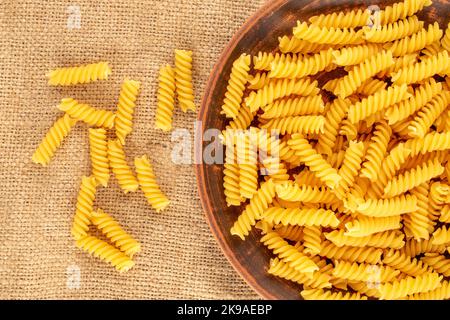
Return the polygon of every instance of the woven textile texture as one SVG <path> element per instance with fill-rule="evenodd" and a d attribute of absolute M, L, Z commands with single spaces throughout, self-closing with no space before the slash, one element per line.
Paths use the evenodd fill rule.
<path fill-rule="evenodd" d="M 177 48 L 194 50 L 193 75 L 197 106 L 211 70 L 221 51 L 243 22 L 266 1 L 208 0 L 173 1 L 165 0 L 124 1 L 112 0 L 45 1 L 1 0 L 0 5 L 0 171 L 0 298 L 124 299 L 191 298 L 225 299 L 258 298 L 226 261 L 209 230 L 198 197 L 193 165 L 175 165 L 170 161 L 173 143 L 170 135 L 154 129 L 158 69 L 162 64 L 173 63 L 173 50 Z M 135 112 L 133 133 L 127 138 L 126 152 L 130 163 L 135 156 L 149 154 L 163 189 L 171 200 L 170 208 L 160 215 L 151 209 L 142 193 L 124 194 L 113 177 L 108 188 L 99 188 L 95 204 L 116 218 L 142 245 L 142 252 L 135 257 L 136 265 L 129 273 L 119 274 L 110 266 L 76 248 L 70 234 L 78 189 L 83 175 L 90 175 L 88 135 L 86 124 L 78 123 L 59 149 L 50 165 L 43 167 L 31 163 L 31 156 L 50 126 L 62 114 L 56 107 L 62 97 L 72 97 L 97 107 L 115 110 L 121 83 L 127 77 L 141 81 L 142 87 Z M 49 87 L 44 74 L 55 67 L 76 65 L 109 60 L 113 73 L 107 81 L 69 87 Z M 192 134 L 196 113 L 183 114 L 177 107 L 174 117 L 174 128 L 187 128 Z"/>

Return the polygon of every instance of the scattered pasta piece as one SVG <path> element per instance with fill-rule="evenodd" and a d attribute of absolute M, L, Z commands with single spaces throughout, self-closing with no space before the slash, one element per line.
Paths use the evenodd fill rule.
<path fill-rule="evenodd" d="M 66 86 L 80 84 L 85 84 L 99 80 L 106 80 L 111 73 L 111 70 L 107 62 L 99 62 L 80 66 L 76 67 L 68 67 L 60 68 L 50 71 L 47 75 L 48 79 L 49 77 L 48 83 L 49 85 L 58 86 L 56 85 Z"/>

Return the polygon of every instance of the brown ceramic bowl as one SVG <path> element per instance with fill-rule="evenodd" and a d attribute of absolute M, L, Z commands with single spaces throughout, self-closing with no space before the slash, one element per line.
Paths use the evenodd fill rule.
<path fill-rule="evenodd" d="M 198 118 L 203 124 L 203 130 L 210 128 L 224 129 L 227 121 L 220 113 L 221 107 L 233 61 L 244 52 L 254 55 L 261 51 L 273 51 L 278 45 L 278 37 L 292 32 L 292 28 L 298 20 L 306 21 L 310 16 L 352 8 L 366 8 L 370 5 L 378 4 L 381 8 L 401 0 L 388 0 L 274 0 L 262 8 L 247 21 L 235 35 L 222 53 L 210 76 L 203 98 Z M 293 283 L 267 274 L 268 263 L 272 255 L 259 241 L 260 235 L 254 228 L 245 241 L 231 235 L 229 231 L 242 209 L 238 207 L 227 207 L 223 190 L 223 165 L 200 164 L 196 168 L 197 178 L 200 198 L 211 229 L 225 255 L 236 270 L 261 297 L 268 299 L 301 299 L 299 292 L 302 288 Z M 438 21 L 445 30 L 450 10 L 449 0 L 433 0 L 433 5 L 426 8 L 419 15 L 420 19 L 430 22 Z M 200 159 L 204 146 L 208 144 L 199 136 L 196 145 L 196 157 Z"/>

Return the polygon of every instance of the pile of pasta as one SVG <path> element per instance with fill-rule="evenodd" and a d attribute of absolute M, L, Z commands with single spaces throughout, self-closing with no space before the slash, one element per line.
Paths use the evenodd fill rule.
<path fill-rule="evenodd" d="M 152 165 L 147 155 L 134 158 L 134 171 L 128 162 L 125 150 L 127 136 L 131 133 L 133 124 L 133 115 L 141 83 L 127 78 L 122 84 L 115 112 L 99 109 L 71 98 L 63 98 L 57 109 L 65 112 L 52 126 L 32 156 L 32 162 L 45 166 L 49 164 L 59 146 L 77 123 L 83 122 L 89 126 L 89 139 L 92 174 L 88 176 L 83 176 L 77 199 L 75 214 L 71 231 L 77 247 L 111 264 L 120 272 L 125 272 L 134 266 L 133 256 L 141 250 L 141 244 L 125 231 L 115 219 L 100 208 L 94 209 L 94 203 L 98 186 L 107 187 L 111 170 L 124 193 L 135 192 L 140 188 L 151 206 L 158 212 L 163 210 L 171 203 L 161 190 L 157 182 Z M 165 76 L 160 77 L 158 96 L 158 108 L 156 122 L 158 127 L 167 128 L 171 125 L 175 90 L 175 79 L 180 107 L 184 110 L 188 109 L 195 110 L 191 76 L 192 51 L 175 50 L 176 69 L 172 70 L 168 65 L 164 70 L 168 71 L 170 79 Z M 106 80 L 111 73 L 111 69 L 106 61 L 75 67 L 67 67 L 56 69 L 47 74 L 51 86 L 65 86 L 90 83 L 99 80 Z M 104 240 L 90 234 L 91 225 L 99 230 Z M 167 95 L 167 87 L 174 89 Z"/>
<path fill-rule="evenodd" d="M 262 233 L 261 242 L 275 254 L 269 264 L 268 273 L 302 285 L 301 296 L 305 299 L 450 299 L 450 261 L 448 253 L 450 245 L 450 67 L 450 23 L 444 31 L 435 23 L 428 25 L 417 17 L 416 13 L 432 4 L 430 0 L 407 0 L 384 8 L 372 15 L 370 11 L 362 9 L 310 17 L 308 22 L 297 22 L 291 35 L 280 37 L 278 50 L 271 52 L 261 52 L 254 57 L 243 53 L 233 64 L 221 112 L 229 121 L 222 138 L 225 145 L 224 192 L 228 206 L 241 206 L 243 210 L 232 227 L 230 233 L 244 240 L 254 226 Z"/>

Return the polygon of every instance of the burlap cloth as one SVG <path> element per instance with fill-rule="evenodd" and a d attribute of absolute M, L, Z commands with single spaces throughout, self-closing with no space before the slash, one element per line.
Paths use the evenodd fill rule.
<path fill-rule="evenodd" d="M 126 1 L 113 0 L 43 1 L 1 0 L 0 5 L 0 160 L 1 164 L 0 217 L 0 298 L 81 298 L 176 298 L 258 298 L 225 259 L 209 230 L 198 197 L 193 165 L 176 165 L 171 162 L 172 143 L 169 135 L 154 129 L 155 97 L 158 69 L 163 64 L 172 62 L 175 47 L 194 50 L 194 80 L 198 105 L 209 74 L 222 49 L 245 20 L 263 4 L 264 0 L 242 1 L 238 0 Z M 95 205 L 110 213 L 141 242 L 143 250 L 136 258 L 136 267 L 126 274 L 119 274 L 110 266 L 76 248 L 70 234 L 70 230 L 81 176 L 90 174 L 87 127 L 80 123 L 65 141 L 49 166 L 44 168 L 31 163 L 31 155 L 50 126 L 62 114 L 55 108 L 61 98 L 70 96 L 103 108 L 115 109 L 121 82 L 126 76 L 143 82 L 135 114 L 134 131 L 128 139 L 126 149 L 129 158 L 149 153 L 163 188 L 171 200 L 171 207 L 162 214 L 157 214 L 149 206 L 141 193 L 124 195 L 113 178 L 108 188 L 99 190 Z M 75 87 L 57 88 L 48 86 L 44 75 L 49 70 L 58 66 L 76 65 L 101 60 L 109 61 L 114 72 L 109 80 Z M 187 128 L 193 133 L 194 113 L 184 114 L 176 110 L 174 124 L 178 128 Z M 68 20 L 77 10 L 77 5 L 81 14 L 80 28 L 68 29 Z M 79 270 L 79 284 L 73 282 Z"/>

